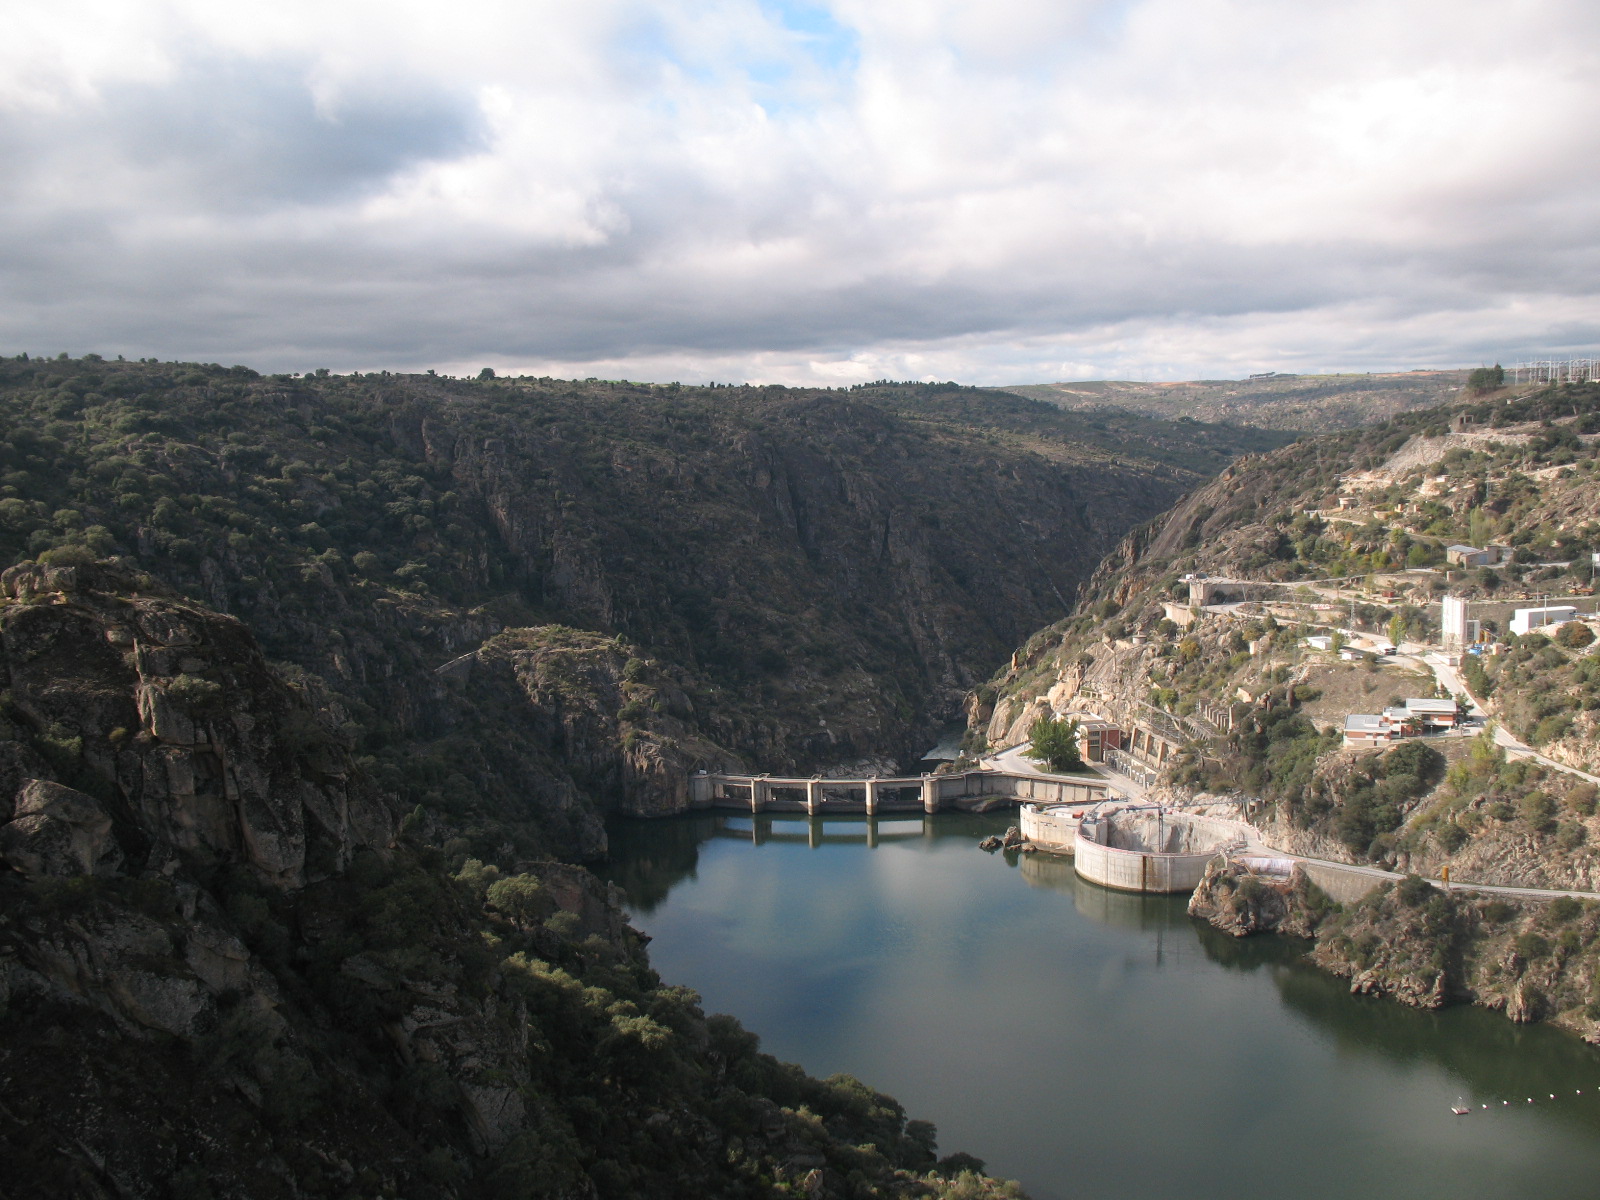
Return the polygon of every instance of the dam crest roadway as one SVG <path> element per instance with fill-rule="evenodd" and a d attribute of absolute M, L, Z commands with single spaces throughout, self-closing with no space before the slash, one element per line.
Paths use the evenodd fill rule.
<path fill-rule="evenodd" d="M 1092 805 L 1118 798 L 1108 780 L 1085 777 L 1050 776 L 1009 770 L 977 769 L 964 772 L 901 777 L 825 778 L 698 772 L 689 778 L 690 809 L 726 808 L 749 812 L 802 812 L 810 815 L 855 813 L 936 812 L 945 809 L 982 812 L 1008 803 L 1032 801 L 1054 804 Z"/>

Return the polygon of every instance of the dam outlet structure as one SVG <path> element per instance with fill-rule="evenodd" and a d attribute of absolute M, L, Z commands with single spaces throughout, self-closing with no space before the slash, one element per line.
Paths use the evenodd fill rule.
<path fill-rule="evenodd" d="M 1191 893 L 1204 875 L 1208 863 L 1219 854 L 1243 849 L 1246 840 L 1233 823 L 1155 806 L 1093 806 L 1025 803 L 1019 815 L 1019 830 L 1030 843 L 1055 852 L 1072 854 L 1075 872 L 1087 881 L 1118 890 L 1156 894 Z"/>

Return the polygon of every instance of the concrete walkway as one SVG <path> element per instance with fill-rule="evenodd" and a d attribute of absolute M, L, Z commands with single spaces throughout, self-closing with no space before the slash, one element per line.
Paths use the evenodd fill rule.
<path fill-rule="evenodd" d="M 1318 858 L 1278 849 L 1261 838 L 1259 828 L 1239 820 L 1238 825 L 1248 842 L 1240 855 L 1281 858 L 1384 881 L 1396 881 L 1406 878 L 1404 874 L 1374 867 Z M 1454 892 L 1468 892 L 1547 900 L 1564 896 L 1600 900 L 1600 893 L 1570 889 L 1546 889 L 1474 883 L 1456 880 L 1448 881 L 1430 877 L 1425 881 L 1442 890 Z"/>

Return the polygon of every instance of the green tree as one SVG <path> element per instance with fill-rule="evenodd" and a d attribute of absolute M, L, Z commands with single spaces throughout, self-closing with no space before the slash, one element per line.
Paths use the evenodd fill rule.
<path fill-rule="evenodd" d="M 492 881 L 486 888 L 486 898 L 490 906 L 503 913 L 520 926 L 531 927 L 555 906 L 539 881 L 531 875 L 520 874 Z M 469 887 L 477 881 L 469 877 Z"/>
<path fill-rule="evenodd" d="M 1498 363 L 1492 367 L 1481 367 L 1469 372 L 1467 387 L 1470 392 L 1479 394 L 1499 389 L 1504 385 L 1504 367 Z"/>
<path fill-rule="evenodd" d="M 1075 718 L 1060 722 L 1050 716 L 1041 716 L 1030 728 L 1030 748 L 1026 753 L 1026 757 L 1042 762 L 1055 771 L 1083 770 L 1084 764 L 1077 743 L 1080 722 Z"/>
<path fill-rule="evenodd" d="M 1469 540 L 1474 546 L 1483 547 L 1494 537 L 1493 518 L 1480 507 L 1474 507 L 1469 514 L 1468 529 Z"/>

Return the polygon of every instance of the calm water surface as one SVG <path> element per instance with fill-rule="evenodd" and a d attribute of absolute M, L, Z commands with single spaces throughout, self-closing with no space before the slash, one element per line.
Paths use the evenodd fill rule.
<path fill-rule="evenodd" d="M 762 1037 L 764 1049 L 821 1076 L 846 1071 L 897 1097 L 911 1114 L 937 1123 L 942 1153 L 961 1148 L 986 1160 L 993 1173 L 1022 1180 L 1036 1200 L 1185 1197 L 1592 1197 L 1600 1195 L 1600 1053 L 1567 1035 L 1463 1007 L 1435 1015 L 1348 994 L 1345 983 L 1300 964 L 1301 942 L 1269 937 L 1236 941 L 1186 917 L 1183 900 L 1117 894 L 1077 880 L 1067 859 L 986 855 L 974 843 L 1014 820 L 1007 814 L 900 819 L 696 816 L 616 827 L 610 877 L 628 890 L 635 924 L 650 934 L 653 965 L 666 980 L 698 989 L 708 1011 L 729 1011 Z M 1459 1096 L 1495 1108 L 1459 1119 L 1448 1110 Z"/>

